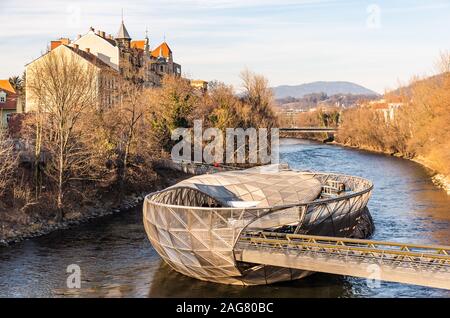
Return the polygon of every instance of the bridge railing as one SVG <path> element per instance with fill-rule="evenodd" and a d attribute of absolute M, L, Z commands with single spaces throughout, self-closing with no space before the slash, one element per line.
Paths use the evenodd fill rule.
<path fill-rule="evenodd" d="M 314 253 L 331 256 L 343 256 L 379 262 L 392 265 L 403 266 L 413 264 L 428 268 L 438 268 L 450 272 L 450 246 L 445 246 L 431 245 L 409 244 L 393 242 L 332 237 L 277 233 L 271 232 L 248 232 L 239 239 L 240 248 L 244 247 L 286 250 L 293 250 L 302 253 Z"/>

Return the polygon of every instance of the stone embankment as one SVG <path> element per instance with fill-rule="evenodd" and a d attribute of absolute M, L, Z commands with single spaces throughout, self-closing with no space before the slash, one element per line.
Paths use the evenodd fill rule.
<path fill-rule="evenodd" d="M 0 245 L 8 245 L 22 241 L 26 239 L 38 237 L 59 230 L 67 229 L 85 222 L 105 216 L 117 213 L 128 211 L 141 205 L 145 197 L 149 192 L 156 191 L 171 185 L 185 178 L 189 175 L 182 172 L 182 169 L 177 169 L 169 168 L 169 171 L 162 170 L 158 171 L 158 177 L 154 183 L 148 186 L 149 191 L 130 194 L 125 196 L 119 203 L 115 203 L 114 196 L 97 203 L 92 206 L 84 206 L 74 211 L 68 211 L 63 221 L 58 222 L 54 220 L 45 219 L 24 224 L 11 223 L 5 224 L 5 221 L 0 227 Z"/>
<path fill-rule="evenodd" d="M 0 245 L 7 245 L 19 242 L 26 239 L 37 237 L 59 230 L 66 229 L 97 218 L 116 213 L 127 211 L 140 205 L 144 198 L 145 194 L 143 193 L 138 194 L 133 194 L 125 197 L 120 204 L 116 205 L 102 206 L 95 206 L 87 208 L 83 213 L 69 213 L 67 217 L 61 222 L 43 220 L 39 222 L 34 222 L 30 224 L 17 226 L 13 226 L 10 228 L 1 228 L 2 236 L 0 240 Z"/>

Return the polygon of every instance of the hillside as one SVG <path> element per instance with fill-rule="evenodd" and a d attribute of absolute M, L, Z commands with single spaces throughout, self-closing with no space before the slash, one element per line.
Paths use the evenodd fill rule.
<path fill-rule="evenodd" d="M 341 81 L 330 81 L 332 82 L 318 81 L 320 82 L 315 82 L 292 86 L 286 85 L 279 86 L 272 88 L 276 99 L 279 99 L 288 97 L 301 98 L 308 94 L 319 93 L 324 93 L 330 96 L 338 94 L 368 95 L 377 95 L 379 94 L 360 85 L 354 83 Z"/>
<path fill-rule="evenodd" d="M 306 111 L 312 108 L 321 107 L 338 107 L 347 108 L 352 107 L 361 103 L 361 102 L 374 100 L 380 97 L 377 95 L 371 95 L 341 94 L 337 94 L 329 96 L 324 93 L 313 93 L 311 94 L 307 94 L 300 98 L 289 97 L 285 98 L 280 98 L 276 100 L 276 105 L 281 108 L 285 109 L 302 111 Z"/>

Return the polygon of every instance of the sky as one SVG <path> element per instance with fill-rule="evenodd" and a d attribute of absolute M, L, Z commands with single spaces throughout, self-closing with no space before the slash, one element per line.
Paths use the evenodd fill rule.
<path fill-rule="evenodd" d="M 23 73 L 24 65 L 41 55 L 51 40 L 61 37 L 76 38 L 77 34 L 85 34 L 91 26 L 114 35 L 119 28 L 123 8 L 126 27 L 133 39 L 143 39 L 148 28 L 151 46 L 155 47 L 165 39 L 172 49 L 175 61 L 182 65 L 183 73 L 190 78 L 222 81 L 240 89 L 240 72 L 246 68 L 266 76 L 272 86 L 300 84 L 315 81 L 349 81 L 357 83 L 380 93 L 406 83 L 415 75 L 422 76 L 433 73 L 435 62 L 441 52 L 450 51 L 450 0 L 392 0 L 388 1 L 334 0 L 80 0 L 67 1 L 54 0 L 0 0 L 0 79 Z"/>

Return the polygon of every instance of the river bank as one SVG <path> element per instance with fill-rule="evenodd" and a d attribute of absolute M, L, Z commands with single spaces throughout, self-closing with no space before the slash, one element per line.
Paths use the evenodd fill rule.
<path fill-rule="evenodd" d="M 439 172 L 434 169 L 432 162 L 423 157 L 418 156 L 414 157 L 407 156 L 401 153 L 393 153 L 377 149 L 373 147 L 367 146 L 355 146 L 339 142 L 334 140 L 331 142 L 327 142 L 328 144 L 337 145 L 354 149 L 362 150 L 377 153 L 379 153 L 404 159 L 406 159 L 417 163 L 423 166 L 429 170 L 431 174 L 431 180 L 437 187 L 441 188 L 446 191 L 449 196 L 450 194 L 450 176 Z M 317 140 L 316 138 L 311 140 Z"/>
<path fill-rule="evenodd" d="M 154 184 L 149 185 L 145 191 L 130 194 L 125 196 L 120 203 L 117 203 L 113 194 L 106 200 L 93 206 L 85 207 L 80 207 L 77 211 L 72 211 L 66 215 L 65 219 L 60 222 L 53 220 L 40 220 L 29 223 L 20 224 L 8 222 L 2 222 L 0 234 L 0 245 L 7 245 L 16 243 L 31 238 L 37 237 L 48 234 L 54 231 L 65 229 L 105 216 L 130 210 L 140 205 L 146 194 L 170 186 L 192 174 L 205 173 L 189 170 L 187 166 L 177 170 L 171 166 L 167 166 L 160 167 L 157 171 L 158 176 Z M 410 160 L 418 163 L 425 167 L 430 171 L 432 175 L 431 179 L 435 185 L 444 189 L 450 196 L 450 177 L 436 171 L 431 167 L 431 163 L 424 158 L 419 157 L 415 158 L 410 158 L 402 154 L 396 153 L 390 153 L 369 147 L 363 146 L 355 146 L 342 143 L 335 141 L 326 143 L 333 145 L 337 145 L 349 148 L 384 154 Z M 317 141 L 324 142 L 315 138 L 302 138 Z"/>
<path fill-rule="evenodd" d="M 5 275 L 0 275 L 0 297 L 179 297 L 183 298 L 200 297 L 268 297 L 334 297 L 338 298 L 361 297 L 450 297 L 449 291 L 402 284 L 384 282 L 376 289 L 364 279 L 318 273 L 298 281 L 274 285 L 245 287 L 214 284 L 196 280 L 179 274 L 163 261 L 152 247 L 142 224 L 142 209 L 138 207 L 123 213 L 117 213 L 90 221 L 74 227 L 6 247 L 0 247 L 0 266 Z M 280 141 L 280 159 L 295 169 L 304 170 L 332 171 L 350 175 L 357 175 L 373 181 L 375 187 L 368 205 L 376 228 L 372 239 L 429 245 L 448 245 L 450 241 L 450 196 L 436 188 L 431 181 L 425 168 L 410 161 L 374 153 L 303 140 L 294 139 Z M 82 276 L 81 289 L 69 289 L 66 285 L 68 275 L 66 269 L 71 264 L 80 265 Z"/>
<path fill-rule="evenodd" d="M 149 184 L 145 191 L 142 191 L 125 195 L 119 203 L 116 196 L 112 193 L 105 195 L 105 199 L 91 206 L 81 206 L 77 209 L 73 211 L 69 211 L 63 220 L 58 222 L 53 219 L 43 219 L 31 222 L 18 223 L 13 221 L 7 222 L 2 222 L 0 233 L 0 244 L 5 246 L 19 242 L 28 239 L 45 235 L 58 230 L 67 229 L 80 224 L 109 215 L 128 211 L 139 206 L 143 201 L 147 194 L 164 188 L 174 184 L 187 177 L 188 175 L 182 172 L 164 169 L 156 169 L 157 177 L 152 184 Z"/>
<path fill-rule="evenodd" d="M 58 222 L 53 219 L 40 219 L 33 221 L 20 221 L 20 218 L 13 218 L 9 220 L 1 220 L 0 235 L 0 245 L 8 245 L 20 242 L 24 240 L 49 234 L 55 231 L 67 229 L 86 222 L 116 213 L 126 212 L 141 205 L 146 195 L 152 192 L 164 189 L 192 175 L 219 172 L 230 167 L 218 167 L 190 164 L 178 164 L 166 159 L 161 159 L 154 162 L 155 172 L 157 176 L 153 183 L 147 186 L 144 191 L 137 192 L 126 195 L 118 203 L 116 193 L 107 193 L 93 205 L 89 206 L 77 206 L 77 208 L 67 212 L 63 220 Z M 8 213 L 15 214 L 16 210 Z"/>

